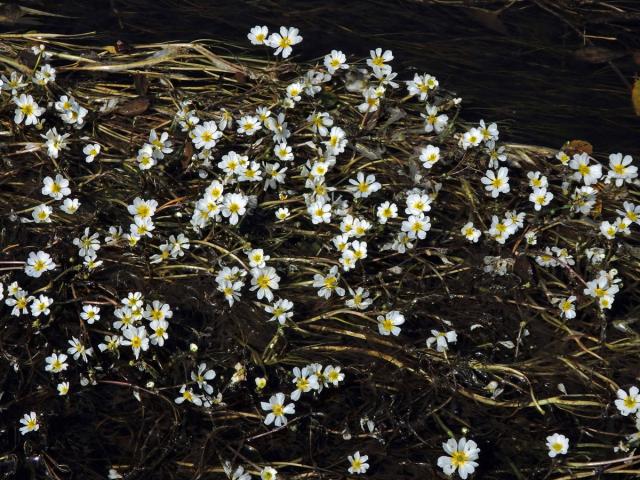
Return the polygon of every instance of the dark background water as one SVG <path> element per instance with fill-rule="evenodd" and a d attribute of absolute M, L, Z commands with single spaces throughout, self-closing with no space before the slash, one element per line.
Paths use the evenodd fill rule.
<path fill-rule="evenodd" d="M 63 0 L 59 2 L 21 1 L 19 5 L 72 17 L 59 18 L 28 14 L 4 26 L 4 30 L 23 31 L 27 29 L 73 33 L 96 31 L 105 43 L 121 40 L 136 43 L 211 38 L 250 48 L 245 35 L 254 24 L 297 26 L 305 40 L 295 51 L 298 59 L 310 60 L 321 56 L 335 48 L 358 57 L 366 56 L 372 47 L 392 48 L 395 56 L 394 66 L 403 79 L 413 77 L 413 71 L 431 73 L 439 78 L 441 85 L 464 98 L 464 117 L 469 120 L 485 119 L 499 122 L 507 140 L 559 147 L 568 139 L 589 140 L 597 153 L 622 152 L 640 155 L 640 119 L 632 109 L 630 87 L 640 67 L 640 3 L 636 0 L 615 0 L 608 2 L 546 0 L 494 1 L 418 0 L 282 1 L 130 0 L 93 1 Z"/>

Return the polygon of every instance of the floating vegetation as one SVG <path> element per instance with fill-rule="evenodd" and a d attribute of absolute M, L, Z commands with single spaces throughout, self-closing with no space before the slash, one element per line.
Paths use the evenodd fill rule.
<path fill-rule="evenodd" d="M 0 175 L 3 392 L 2 470 L 21 478 L 312 478 L 377 477 L 587 478 L 607 474 L 638 477 L 638 351 L 638 172 L 629 154 L 596 154 L 588 142 L 574 140 L 557 149 L 502 142 L 496 123 L 467 124 L 459 114 L 463 103 L 430 74 L 393 72 L 393 52 L 376 47 L 362 60 L 335 49 L 314 64 L 296 64 L 289 59 L 303 39 L 297 28 L 251 28 L 247 40 L 271 53 L 267 60 L 223 53 L 210 41 L 94 46 L 89 35 L 3 34 L 0 133 L 3 137 Z"/>

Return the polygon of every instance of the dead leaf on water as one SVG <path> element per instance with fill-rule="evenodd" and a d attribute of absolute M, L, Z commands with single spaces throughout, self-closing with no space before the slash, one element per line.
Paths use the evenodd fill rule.
<path fill-rule="evenodd" d="M 563 149 L 567 154 L 571 156 L 576 154 L 585 153 L 588 155 L 593 155 L 593 146 L 589 142 L 582 140 L 572 140 L 564 144 Z"/>
<path fill-rule="evenodd" d="M 623 57 L 626 53 L 602 47 L 594 46 L 588 46 L 574 51 L 574 57 L 578 60 L 583 62 L 597 64 L 606 63 L 612 60 Z"/>
<path fill-rule="evenodd" d="M 636 79 L 633 86 L 632 91 L 632 102 L 636 115 L 640 115 L 640 79 Z"/>
<path fill-rule="evenodd" d="M 143 113 L 149 108 L 150 104 L 149 98 L 145 97 L 139 97 L 128 101 L 122 104 L 122 105 L 115 109 L 115 113 L 125 116 L 135 116 L 139 115 Z"/>

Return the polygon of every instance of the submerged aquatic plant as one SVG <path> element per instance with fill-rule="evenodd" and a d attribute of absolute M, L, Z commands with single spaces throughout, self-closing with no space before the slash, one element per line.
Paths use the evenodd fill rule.
<path fill-rule="evenodd" d="M 13 368 L 4 372 L 6 414 L 26 439 L 3 440 L 3 450 L 43 452 L 39 468 L 53 473 L 67 463 L 78 474 L 115 478 L 133 472 L 176 478 L 222 474 L 230 478 L 340 478 L 348 473 L 379 476 L 472 475 L 476 470 L 489 478 L 543 476 L 550 469 L 561 478 L 586 477 L 597 467 L 608 473 L 634 473 L 637 426 L 626 418 L 639 408 L 635 381 L 638 245 L 637 171 L 630 157 L 612 153 L 607 161 L 568 142 L 561 150 L 502 143 L 496 123 L 469 125 L 460 118 L 461 102 L 428 73 L 394 73 L 392 51 L 375 48 L 362 60 L 335 49 L 311 66 L 282 61 L 302 39 L 297 28 L 256 26 L 247 34 L 251 44 L 271 47 L 280 58 L 270 61 L 219 55 L 209 42 L 144 45 L 125 52 L 82 45 L 85 39 L 53 35 L 4 35 L 1 129 L 4 135 L 0 197 L 3 227 L 1 239 L 2 352 Z M 21 63 L 26 51 L 33 65 Z"/>

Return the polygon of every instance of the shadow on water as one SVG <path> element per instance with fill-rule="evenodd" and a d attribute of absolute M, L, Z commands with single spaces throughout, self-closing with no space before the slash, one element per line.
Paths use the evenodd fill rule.
<path fill-rule="evenodd" d="M 466 104 L 465 115 L 468 120 L 489 119 L 500 122 L 508 140 L 559 147 L 567 140 L 578 138 L 591 141 L 599 154 L 617 151 L 640 155 L 640 117 L 635 115 L 630 99 L 630 89 L 640 64 L 640 3 L 628 0 L 615 0 L 598 6 L 596 2 L 574 2 L 550 0 L 523 1 L 395 0 L 362 0 L 318 2 L 309 0 L 277 1 L 212 2 L 207 0 L 111 1 L 62 0 L 53 7 L 46 1 L 19 2 L 21 6 L 69 16 L 74 19 L 30 14 L 24 11 L 13 15 L 4 27 L 22 31 L 27 28 L 70 33 L 96 31 L 106 43 L 121 40 L 137 43 L 205 38 L 223 39 L 230 43 L 247 46 L 246 33 L 253 24 L 265 24 L 273 28 L 281 24 L 299 27 L 306 41 L 296 50 L 300 59 L 312 60 L 336 48 L 357 56 L 367 56 L 370 48 L 380 47 L 393 49 L 397 71 L 428 72 L 437 76 L 445 87 L 462 96 Z"/>

